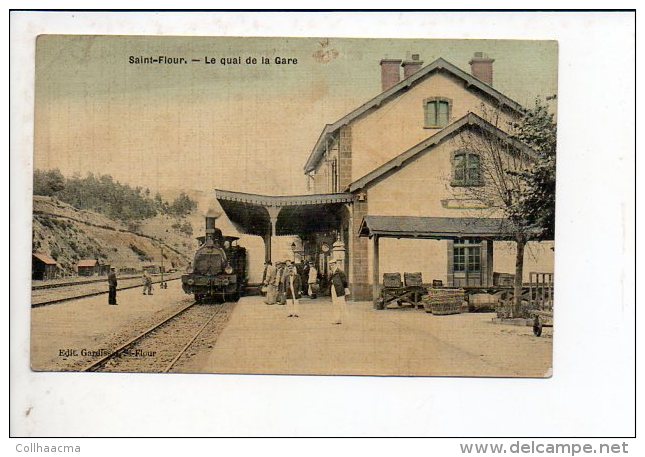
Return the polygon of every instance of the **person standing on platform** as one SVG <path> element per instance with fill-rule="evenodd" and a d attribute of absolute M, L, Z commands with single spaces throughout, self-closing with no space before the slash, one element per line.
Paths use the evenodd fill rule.
<path fill-rule="evenodd" d="M 116 297 L 117 285 L 117 278 L 115 268 L 111 268 L 108 277 L 109 292 L 108 299 L 108 305 L 117 305 Z"/>
<path fill-rule="evenodd" d="M 286 279 L 290 272 L 293 265 L 292 260 L 287 260 L 283 263 L 283 267 L 280 280 L 280 285 L 278 305 L 287 305 L 287 291 L 286 286 L 287 284 Z"/>
<path fill-rule="evenodd" d="M 271 261 L 267 261 L 266 273 L 264 283 L 267 288 L 265 302 L 267 305 L 271 305 L 275 304 L 277 295 L 277 287 L 275 283 L 277 271 L 276 267 L 272 265 Z"/>
<path fill-rule="evenodd" d="M 262 281 L 263 286 L 266 286 L 267 282 L 266 281 L 267 275 L 267 271 L 268 267 L 271 262 L 267 260 L 264 264 L 264 268 L 263 272 Z"/>
<path fill-rule="evenodd" d="M 302 296 L 309 295 L 308 288 L 308 280 L 309 270 L 310 266 L 308 261 L 304 261 L 302 267 L 301 272 Z"/>
<path fill-rule="evenodd" d="M 143 293 L 145 295 L 152 295 L 152 279 L 148 271 L 144 269 L 143 280 L 144 284 Z"/>
<path fill-rule="evenodd" d="M 286 294 L 288 317 L 299 317 L 298 313 L 299 311 L 299 302 L 301 287 L 301 280 L 295 265 L 291 265 L 285 277 L 284 282 Z"/>
<path fill-rule="evenodd" d="M 277 264 L 277 270 L 275 282 L 276 288 L 277 288 L 276 303 L 280 305 L 285 305 L 284 297 L 285 293 L 284 288 L 284 282 L 283 280 L 286 274 L 285 265 L 284 261 Z"/>
<path fill-rule="evenodd" d="M 342 324 L 343 320 L 346 319 L 347 313 L 346 295 L 349 294 L 347 279 L 345 274 L 338 266 L 337 261 L 331 261 L 330 264 L 331 272 L 330 283 L 332 302 L 334 308 L 335 320 L 332 324 Z"/>
<path fill-rule="evenodd" d="M 317 295 L 318 283 L 318 272 L 313 262 L 310 262 L 309 265 L 307 282 L 308 290 L 308 294 L 311 299 L 315 299 Z"/>

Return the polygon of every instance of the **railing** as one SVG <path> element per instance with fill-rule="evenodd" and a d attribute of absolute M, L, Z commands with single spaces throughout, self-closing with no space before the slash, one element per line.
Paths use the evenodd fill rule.
<path fill-rule="evenodd" d="M 553 273 L 529 272 L 529 309 L 533 309 L 545 311 L 553 311 L 554 281 Z"/>

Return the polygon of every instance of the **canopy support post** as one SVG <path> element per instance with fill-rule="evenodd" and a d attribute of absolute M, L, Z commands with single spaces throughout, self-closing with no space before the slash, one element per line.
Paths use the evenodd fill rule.
<path fill-rule="evenodd" d="M 267 233 L 264 238 L 265 246 L 265 261 L 271 261 L 272 251 L 271 247 L 272 243 L 272 237 L 276 235 L 276 231 L 277 219 L 280 212 L 281 208 L 280 206 L 267 206 L 266 209 L 268 213 L 270 220 L 270 226 Z"/>
<path fill-rule="evenodd" d="M 276 229 L 277 219 L 280 212 L 281 208 L 280 206 L 268 206 L 266 208 L 270 218 L 271 230 L 271 236 L 276 236 Z"/>
<path fill-rule="evenodd" d="M 268 230 L 264 237 L 265 249 L 265 263 L 270 262 L 272 253 L 271 252 L 271 243 L 272 239 L 270 230 L 269 232 Z"/>
<path fill-rule="evenodd" d="M 373 235 L 373 276 L 372 280 L 373 290 L 373 301 L 375 305 L 379 298 L 379 243 L 379 235 Z"/>

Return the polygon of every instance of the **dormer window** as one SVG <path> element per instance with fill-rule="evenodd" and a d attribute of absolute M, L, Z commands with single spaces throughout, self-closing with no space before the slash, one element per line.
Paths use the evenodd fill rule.
<path fill-rule="evenodd" d="M 442 128 L 448 125 L 451 113 L 452 103 L 450 99 L 438 97 L 435 97 L 424 100 L 425 128 Z"/>

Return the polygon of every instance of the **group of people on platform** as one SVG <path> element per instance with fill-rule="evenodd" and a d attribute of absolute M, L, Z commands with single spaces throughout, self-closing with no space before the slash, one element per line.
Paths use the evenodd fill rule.
<path fill-rule="evenodd" d="M 295 264 L 289 260 L 282 262 L 277 262 L 275 266 L 269 261 L 265 262 L 265 269 L 263 279 L 263 289 L 266 293 L 265 304 L 270 305 L 287 305 L 287 317 L 299 317 L 299 299 L 303 296 L 308 296 L 312 299 L 317 297 L 321 278 L 313 262 L 307 262 L 303 264 Z M 346 304 L 346 297 L 349 293 L 348 285 L 346 276 L 334 260 L 329 263 L 331 273 L 328 282 L 335 312 L 335 319 L 334 324 L 341 324 L 347 313 Z"/>
<path fill-rule="evenodd" d="M 117 305 L 116 297 L 117 291 L 117 286 L 118 282 L 115 268 L 111 268 L 107 278 L 109 287 L 108 292 L 108 305 Z M 143 295 L 153 295 L 152 278 L 148 271 L 144 271 L 142 278 L 143 284 Z"/>

